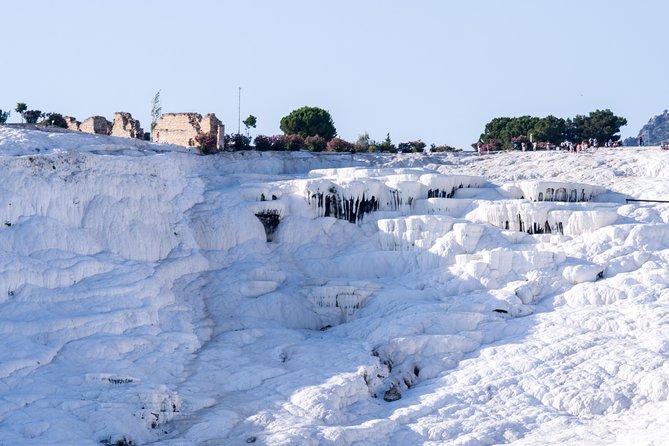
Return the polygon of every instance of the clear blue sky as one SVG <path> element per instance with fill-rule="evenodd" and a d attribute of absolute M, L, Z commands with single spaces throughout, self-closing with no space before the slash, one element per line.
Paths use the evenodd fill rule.
<path fill-rule="evenodd" d="M 606 107 L 629 120 L 622 136 L 635 135 L 650 117 L 669 108 L 669 0 L 491 0 L 375 1 L 260 0 L 254 1 L 174 0 L 3 0 L 0 10 L 2 36 L 0 82 L 0 109 L 14 109 L 16 102 L 27 102 L 29 107 L 83 118 L 98 114 L 110 119 L 115 111 L 129 111 L 148 128 L 152 96 L 161 89 L 163 112 L 215 112 L 232 132 L 237 130 L 238 87 L 241 87 L 241 119 L 253 113 L 258 119 L 256 134 L 278 134 L 280 117 L 305 104 L 330 110 L 340 137 L 352 140 L 366 130 L 373 139 L 383 139 L 388 132 L 395 143 L 419 138 L 426 142 L 464 147 L 477 139 L 487 121 L 495 117 L 525 115 L 570 117 Z"/>

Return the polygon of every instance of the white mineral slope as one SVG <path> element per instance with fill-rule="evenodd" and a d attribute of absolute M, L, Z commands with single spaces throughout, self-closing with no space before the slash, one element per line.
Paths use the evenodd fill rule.
<path fill-rule="evenodd" d="M 669 203 L 626 202 L 626 198 L 669 200 L 669 153 L 654 148 L 603 150 L 574 154 L 556 152 L 385 156 L 246 152 L 203 157 L 182 148 L 100 136 L 0 128 L 0 335 L 0 445 L 96 445 L 121 441 L 171 446 L 240 444 L 317 445 L 668 444 L 669 435 Z M 592 202 L 530 202 L 530 198 L 553 196 L 560 188 Z M 280 217 L 271 243 L 257 214 Z"/>

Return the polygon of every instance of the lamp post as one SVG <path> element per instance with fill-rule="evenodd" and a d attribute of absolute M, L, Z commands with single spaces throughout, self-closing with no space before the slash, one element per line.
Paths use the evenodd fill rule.
<path fill-rule="evenodd" d="M 241 87 L 238 87 L 238 132 L 236 133 L 240 134 L 241 126 Z"/>

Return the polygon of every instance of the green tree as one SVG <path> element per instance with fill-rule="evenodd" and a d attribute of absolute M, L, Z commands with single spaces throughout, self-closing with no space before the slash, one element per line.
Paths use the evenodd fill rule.
<path fill-rule="evenodd" d="M 387 133 L 386 138 L 380 143 L 375 143 L 376 147 L 376 150 L 380 152 L 385 152 L 396 153 L 397 149 L 395 145 L 393 144 L 391 139 L 389 133 Z"/>
<path fill-rule="evenodd" d="M 358 136 L 358 138 L 355 144 L 355 151 L 358 152 L 365 152 L 369 151 L 370 143 L 370 138 L 368 133 L 364 132 Z"/>
<path fill-rule="evenodd" d="M 568 118 L 566 121 L 566 139 L 573 142 L 578 142 L 582 140 L 586 125 L 587 117 L 582 115 L 577 115 L 573 118 Z"/>
<path fill-rule="evenodd" d="M 535 131 L 535 129 L 540 121 L 540 119 L 536 117 L 527 115 L 516 118 L 512 118 L 507 129 L 508 137 L 508 142 L 505 138 L 504 142 L 507 143 L 513 138 L 524 136 L 528 136 Z"/>
<path fill-rule="evenodd" d="M 616 141 L 620 138 L 616 134 L 620 131 L 620 127 L 628 123 L 625 119 L 614 115 L 610 110 L 598 110 L 586 116 L 579 115 L 569 119 L 558 118 L 552 115 L 542 118 L 523 116 L 515 118 L 502 117 L 492 119 L 486 126 L 480 137 L 480 141 L 485 144 L 493 142 L 495 147 L 511 148 L 514 142 L 526 136 L 533 136 L 534 141 L 546 141 L 558 144 L 565 140 L 578 141 L 585 139 L 594 138 L 604 142 L 610 139 Z"/>
<path fill-rule="evenodd" d="M 291 134 L 298 134 L 304 138 L 318 135 L 324 138 L 328 141 L 334 138 L 337 133 L 331 116 L 329 112 L 323 109 L 316 107 L 309 107 L 305 106 L 293 111 L 288 115 L 282 118 L 280 122 L 280 128 L 286 135 Z"/>
<path fill-rule="evenodd" d="M 584 139 L 594 138 L 601 142 L 609 141 L 609 139 L 616 141 L 620 139 L 620 135 L 616 135 L 620 132 L 620 127 L 621 127 L 627 124 L 627 119 L 615 115 L 608 109 L 604 110 L 598 110 L 591 112 L 585 121 L 585 124 L 582 135 Z"/>
<path fill-rule="evenodd" d="M 257 120 L 256 116 L 250 115 L 242 122 L 244 124 L 247 132 L 247 136 L 249 133 L 249 129 L 252 128 L 256 128 Z"/>
<path fill-rule="evenodd" d="M 162 116 L 162 108 L 160 102 L 160 95 L 161 91 L 159 89 L 154 96 L 152 100 L 151 117 L 151 131 L 152 133 L 157 124 L 158 119 Z"/>
<path fill-rule="evenodd" d="M 27 104 L 25 103 L 17 103 L 17 104 L 15 111 L 21 116 L 22 124 L 23 122 L 23 114 L 27 109 Z"/>
<path fill-rule="evenodd" d="M 550 115 L 544 118 L 538 119 L 532 131 L 533 135 L 533 140 L 550 142 L 558 144 L 565 140 L 567 133 L 566 120 Z"/>
<path fill-rule="evenodd" d="M 26 123 L 33 124 L 37 123 L 39 119 L 43 117 L 45 115 L 39 110 L 25 110 L 22 115 L 25 119 Z"/>
<path fill-rule="evenodd" d="M 41 124 L 54 126 L 64 128 L 68 128 L 67 123 L 62 114 L 56 113 L 47 113 L 45 118 Z"/>
<path fill-rule="evenodd" d="M 10 111 L 4 111 L 0 109 L 0 124 L 5 124 L 7 120 L 10 115 Z"/>

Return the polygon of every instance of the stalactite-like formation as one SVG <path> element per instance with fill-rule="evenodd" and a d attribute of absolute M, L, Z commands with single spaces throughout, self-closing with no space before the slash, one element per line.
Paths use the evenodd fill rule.
<path fill-rule="evenodd" d="M 309 200 L 310 204 L 315 204 L 318 210 L 318 214 L 327 217 L 329 216 L 348 221 L 352 223 L 356 223 L 362 220 L 364 215 L 379 210 L 379 203 L 375 196 L 367 197 L 363 194 L 362 197 L 354 198 L 349 196 L 348 198 L 336 193 L 331 193 L 325 194 L 318 192 L 311 195 Z"/>
<path fill-rule="evenodd" d="M 557 189 L 547 188 L 545 192 L 539 192 L 536 201 L 543 202 L 543 201 L 550 202 L 548 201 L 563 202 L 587 202 L 593 200 L 593 194 L 586 195 L 585 189 L 581 189 L 579 194 L 579 189 L 569 189 L 568 192 L 566 188 L 562 187 Z"/>
<path fill-rule="evenodd" d="M 526 232 L 531 235 L 536 234 L 552 234 L 556 233 L 560 234 L 564 234 L 563 230 L 563 226 L 562 222 L 558 222 L 551 226 L 547 220 L 543 224 L 538 222 L 527 223 L 523 220 L 520 214 L 517 215 L 518 227 L 519 232 Z M 507 220 L 504 225 L 504 229 L 509 230 L 509 223 Z"/>
<path fill-rule="evenodd" d="M 279 211 L 275 209 L 269 209 L 258 212 L 254 215 L 260 220 L 264 227 L 266 235 L 267 242 L 271 242 L 273 240 L 273 236 L 281 220 L 281 215 Z"/>
<path fill-rule="evenodd" d="M 427 198 L 453 198 L 454 195 L 457 190 L 463 188 L 463 184 L 460 184 L 456 189 L 455 185 L 454 188 L 453 186 L 450 192 L 444 191 L 446 190 L 434 189 L 429 189 L 427 194 Z"/>

